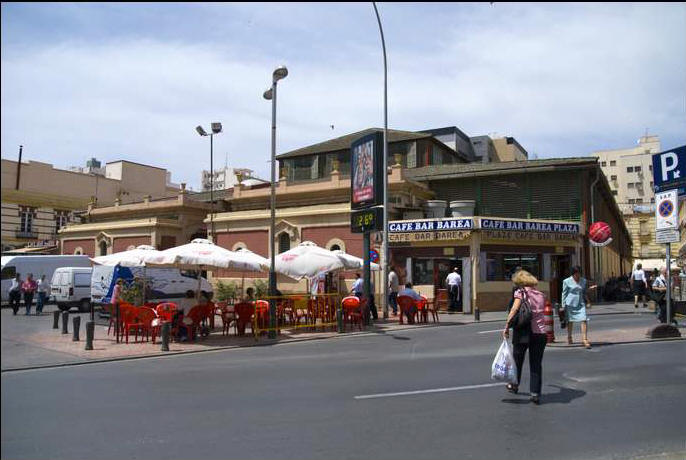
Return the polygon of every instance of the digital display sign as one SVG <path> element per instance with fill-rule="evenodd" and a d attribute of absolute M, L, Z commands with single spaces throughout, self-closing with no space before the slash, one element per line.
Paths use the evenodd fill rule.
<path fill-rule="evenodd" d="M 373 208 L 357 211 L 352 211 L 351 216 L 351 233 L 362 233 L 374 231 L 379 231 L 383 229 L 383 208 L 377 207 Z"/>

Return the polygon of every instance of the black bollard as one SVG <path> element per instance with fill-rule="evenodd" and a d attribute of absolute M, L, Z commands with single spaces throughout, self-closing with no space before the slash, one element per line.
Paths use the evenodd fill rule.
<path fill-rule="evenodd" d="M 81 316 L 77 316 L 73 318 L 73 341 L 79 341 L 80 324 Z"/>
<path fill-rule="evenodd" d="M 68 321 L 69 313 L 68 311 L 64 311 L 63 313 L 62 311 L 62 334 L 68 334 Z"/>
<path fill-rule="evenodd" d="M 86 343 L 85 350 L 93 350 L 94 330 L 95 321 L 89 321 L 87 322 L 86 323 Z"/>
<path fill-rule="evenodd" d="M 338 308 L 336 313 L 337 317 L 337 331 L 338 333 L 342 333 L 344 332 L 343 327 L 343 315 L 342 308 Z"/>
<path fill-rule="evenodd" d="M 53 312 L 53 329 L 58 329 L 59 327 L 59 320 L 60 312 L 61 311 L 57 310 Z"/>
<path fill-rule="evenodd" d="M 162 342 L 161 347 L 161 351 L 169 351 L 170 330 L 171 326 L 169 322 L 165 322 L 162 326 L 161 333 Z"/>

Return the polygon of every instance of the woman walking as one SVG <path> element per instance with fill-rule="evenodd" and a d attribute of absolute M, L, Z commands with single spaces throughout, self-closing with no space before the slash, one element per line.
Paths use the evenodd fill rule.
<path fill-rule="evenodd" d="M 545 319 L 544 315 L 545 295 L 537 289 L 538 280 L 530 273 L 524 270 L 519 270 L 513 276 L 512 281 L 518 287 L 513 295 L 513 303 L 507 318 L 506 326 L 503 332 L 503 337 L 508 339 L 510 323 L 525 301 L 531 312 L 531 323 L 518 328 L 513 328 L 513 354 L 517 367 L 517 384 L 508 384 L 507 389 L 513 393 L 517 394 L 522 372 L 522 368 L 527 348 L 529 352 L 530 384 L 531 401 L 539 405 L 542 385 L 542 359 L 547 340 L 545 329 Z"/>
<path fill-rule="evenodd" d="M 642 264 L 639 263 L 636 268 L 632 273 L 630 282 L 634 295 L 634 301 L 635 309 L 638 309 L 638 300 L 640 296 L 642 299 L 644 309 L 647 308 L 646 299 L 646 292 L 648 289 L 648 283 L 645 276 L 645 273 L 642 268 Z"/>
<path fill-rule="evenodd" d="M 587 283 L 586 279 L 581 277 L 581 267 L 575 265 L 572 269 L 572 275 L 563 281 L 562 304 L 567 314 L 567 326 L 568 344 L 573 344 L 573 327 L 574 323 L 581 323 L 582 343 L 586 349 L 590 349 L 592 344 L 588 341 L 587 330 L 587 323 L 586 306 L 588 301 L 586 292 L 587 288 Z"/>

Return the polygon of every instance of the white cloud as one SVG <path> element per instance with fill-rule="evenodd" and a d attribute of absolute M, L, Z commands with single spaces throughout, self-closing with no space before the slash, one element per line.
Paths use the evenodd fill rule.
<path fill-rule="evenodd" d="M 372 12 L 350 7 L 278 8 L 280 24 L 264 12 L 250 16 L 247 5 L 240 6 L 236 17 L 249 16 L 253 35 L 226 42 L 122 37 L 102 41 L 72 40 L 29 47 L 20 53 L 2 46 L 2 157 L 15 158 L 18 144 L 24 144 L 26 158 L 51 162 L 60 167 L 84 163 L 91 155 L 107 161 L 123 158 L 171 169 L 175 180 L 198 186 L 201 169 L 209 167 L 209 141 L 196 135 L 194 126 L 221 120 L 226 132 L 215 138 L 215 164 L 222 164 L 227 151 L 231 165 L 251 168 L 268 178 L 271 106 L 262 97 L 274 66 L 284 62 L 291 73 L 278 87 L 278 141 L 279 153 L 383 123 L 380 42 Z M 420 6 L 381 4 L 389 52 L 389 127 L 409 130 L 456 125 L 472 136 L 494 132 L 515 136 L 528 150 L 544 156 L 583 155 L 595 149 L 626 147 L 648 128 L 662 137 L 665 147 L 685 143 L 686 56 L 685 5 L 603 5 L 545 6 L 513 4 L 460 7 L 441 16 L 428 16 Z M 407 33 L 412 18 L 422 33 L 415 44 Z M 259 30 L 267 24 L 266 35 L 281 37 L 275 46 L 261 39 Z M 425 30 L 434 22 L 441 22 L 432 40 Z M 334 14 L 355 15 L 343 19 L 337 29 Z M 372 15 L 368 23 L 361 27 L 357 16 Z M 442 6 L 428 5 L 432 15 Z M 326 41 L 327 30 L 337 41 Z M 307 47 L 309 37 L 318 39 Z"/>

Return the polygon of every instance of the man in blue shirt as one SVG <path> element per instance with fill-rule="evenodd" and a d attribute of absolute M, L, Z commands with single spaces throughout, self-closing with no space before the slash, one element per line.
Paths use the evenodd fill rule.
<path fill-rule="evenodd" d="M 398 293 L 398 296 L 408 296 L 418 301 L 422 299 L 421 295 L 414 290 L 412 288 L 412 284 L 408 282 L 408 283 L 405 284 L 405 288 Z"/>

